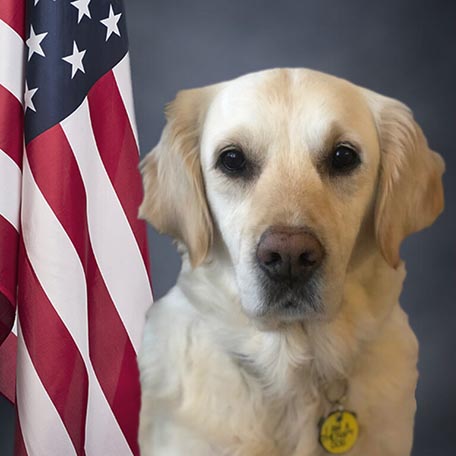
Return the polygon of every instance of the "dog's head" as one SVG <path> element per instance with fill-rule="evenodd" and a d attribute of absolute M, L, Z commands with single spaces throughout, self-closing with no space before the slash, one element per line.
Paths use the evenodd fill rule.
<path fill-rule="evenodd" d="M 443 208 L 442 174 L 445 166 L 440 156 L 429 149 L 426 140 L 407 107 L 397 101 L 377 94 L 334 77 L 303 69 L 278 69 L 251 74 L 231 81 L 198 89 L 181 91 L 167 109 L 168 121 L 159 143 L 142 163 L 145 188 L 145 197 L 139 213 L 160 231 L 171 235 L 186 246 L 193 268 L 203 263 L 216 245 L 222 244 L 232 263 L 244 311 L 252 317 L 286 321 L 331 317 L 340 306 L 345 278 L 354 257 L 380 251 L 387 263 L 394 268 L 400 263 L 399 248 L 404 237 L 431 224 Z"/>

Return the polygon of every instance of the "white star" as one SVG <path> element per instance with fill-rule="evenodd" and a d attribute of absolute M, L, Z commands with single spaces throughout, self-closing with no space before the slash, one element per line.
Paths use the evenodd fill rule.
<path fill-rule="evenodd" d="M 90 11 L 88 5 L 90 4 L 91 0 L 76 0 L 72 2 L 71 1 L 71 5 L 78 9 L 78 24 L 79 24 L 83 17 L 86 16 L 90 19 L 91 19 Z"/>
<path fill-rule="evenodd" d="M 108 17 L 99 21 L 107 28 L 106 33 L 106 37 L 105 41 L 109 41 L 108 40 L 113 32 L 114 33 L 119 36 L 121 36 L 117 25 L 122 15 L 122 13 L 116 14 L 114 14 L 113 9 L 111 4 L 110 6 L 109 13 Z"/>
<path fill-rule="evenodd" d="M 39 1 L 40 0 L 34 0 L 34 6 L 36 6 Z"/>
<path fill-rule="evenodd" d="M 36 109 L 32 100 L 33 97 L 38 90 L 38 88 L 30 89 L 28 87 L 27 81 L 26 84 L 24 98 L 25 110 L 30 109 L 36 112 Z"/>
<path fill-rule="evenodd" d="M 73 41 L 73 54 L 62 58 L 63 60 L 72 65 L 72 74 L 71 79 L 73 79 L 77 71 L 79 70 L 85 73 L 85 70 L 82 61 L 85 55 L 86 51 L 87 50 L 81 50 L 80 52 L 75 41 Z"/>
<path fill-rule="evenodd" d="M 45 54 L 40 44 L 47 35 L 49 33 L 47 32 L 36 35 L 34 31 L 33 26 L 31 26 L 29 38 L 26 41 L 26 45 L 28 46 L 29 50 L 28 56 L 28 60 L 29 62 L 34 53 L 36 53 L 44 57 L 46 55 Z"/>

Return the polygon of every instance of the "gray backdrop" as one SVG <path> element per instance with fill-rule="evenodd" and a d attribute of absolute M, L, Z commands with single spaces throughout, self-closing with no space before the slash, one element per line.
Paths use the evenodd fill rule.
<path fill-rule="evenodd" d="M 163 104 L 172 99 L 177 90 L 217 82 L 260 69 L 284 66 L 304 66 L 335 74 L 384 94 L 400 99 L 412 108 L 432 147 L 444 156 L 447 166 L 445 185 L 447 202 L 446 211 L 432 228 L 407 240 L 402 249 L 408 272 L 401 301 L 421 344 L 414 456 L 450 456 L 456 453 L 452 442 L 454 435 L 456 369 L 454 352 L 456 339 L 456 243 L 454 239 L 456 214 L 453 196 L 455 192 L 455 156 L 451 153 L 455 140 L 456 74 L 456 1 L 385 0 L 372 2 L 357 0 L 246 0 L 242 1 L 226 0 L 125 0 L 128 16 L 134 89 L 141 150 L 143 155 L 156 144 L 164 123 L 162 112 Z M 150 230 L 150 245 L 155 298 L 161 297 L 174 283 L 179 269 L 179 259 L 169 239 Z M 13 412 L 3 399 L 0 403 L 0 456 L 12 454 Z"/>

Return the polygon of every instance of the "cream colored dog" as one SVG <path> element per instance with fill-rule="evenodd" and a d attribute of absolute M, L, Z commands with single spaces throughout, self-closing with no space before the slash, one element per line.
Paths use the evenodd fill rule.
<path fill-rule="evenodd" d="M 326 454 L 319 442 L 318 422 L 334 408 L 333 400 L 339 399 L 345 409 L 355 413 L 359 423 L 359 438 L 348 454 L 355 456 L 409 456 L 413 434 L 418 344 L 398 301 L 406 271 L 398 253 L 403 238 L 431 224 L 443 209 L 442 174 L 445 166 L 440 156 L 431 151 L 406 105 L 331 76 L 304 69 L 275 69 L 252 74 L 208 87 L 180 92 L 167 109 L 168 121 L 159 143 L 142 163 L 146 194 L 139 213 L 159 230 L 176 238 L 184 260 L 176 286 L 149 309 L 139 361 L 142 387 L 142 404 L 139 435 L 142 456 L 232 455 L 253 456 L 312 456 Z"/>

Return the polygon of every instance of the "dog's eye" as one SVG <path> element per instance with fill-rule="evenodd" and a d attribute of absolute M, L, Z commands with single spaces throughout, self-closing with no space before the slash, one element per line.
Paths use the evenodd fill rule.
<path fill-rule="evenodd" d="M 358 166 L 361 162 L 358 152 L 350 146 L 346 145 L 338 145 L 334 151 L 331 157 L 330 161 L 331 171 L 335 173 L 345 173 L 351 171 Z"/>
<path fill-rule="evenodd" d="M 218 161 L 221 168 L 224 172 L 232 174 L 237 174 L 242 172 L 246 167 L 246 158 L 244 154 L 241 150 L 234 148 L 230 148 L 223 151 L 220 156 Z"/>

